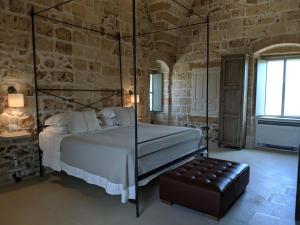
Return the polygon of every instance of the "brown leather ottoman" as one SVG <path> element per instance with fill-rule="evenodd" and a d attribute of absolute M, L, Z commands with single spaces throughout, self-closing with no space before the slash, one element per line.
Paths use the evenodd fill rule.
<path fill-rule="evenodd" d="M 208 158 L 199 158 L 191 161 L 173 170 L 167 172 L 160 176 L 160 199 L 166 202 L 180 204 L 206 213 L 218 218 L 221 218 L 235 201 L 243 192 L 249 182 L 250 169 L 248 165 L 216 159 Z"/>

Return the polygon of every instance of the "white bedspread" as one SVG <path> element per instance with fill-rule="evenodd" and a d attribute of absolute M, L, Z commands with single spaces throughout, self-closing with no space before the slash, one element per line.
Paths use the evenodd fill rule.
<path fill-rule="evenodd" d="M 61 143 L 63 139 L 64 138 L 70 135 L 71 134 L 63 134 L 51 132 L 44 131 L 39 134 L 39 145 L 43 152 L 42 162 L 44 166 L 49 167 L 56 171 L 61 171 L 61 153 L 60 149 Z"/>
<path fill-rule="evenodd" d="M 63 134 L 56 134 L 48 132 L 41 132 L 39 137 L 40 141 L 40 146 L 43 151 L 43 165 L 58 171 L 64 170 L 70 175 L 83 179 L 87 182 L 102 187 L 110 194 L 120 194 L 122 197 L 122 202 L 135 198 L 134 187 L 134 127 L 122 127 L 120 128 L 106 129 L 96 133 L 75 135 Z M 145 124 L 139 124 L 138 137 L 140 143 L 138 151 L 138 155 L 143 157 L 139 162 L 139 175 L 196 150 L 201 140 L 201 131 L 197 129 L 193 129 L 184 127 L 175 127 Z"/>
<path fill-rule="evenodd" d="M 73 135 L 71 134 L 63 133 L 59 133 L 44 131 L 42 131 L 39 135 L 39 145 L 43 152 L 42 162 L 44 166 L 48 167 L 56 171 L 60 171 L 62 170 L 61 161 L 61 146 L 62 140 L 66 137 Z M 97 132 L 105 132 L 105 131 L 119 128 L 116 126 L 113 127 L 103 128 L 103 130 Z"/>

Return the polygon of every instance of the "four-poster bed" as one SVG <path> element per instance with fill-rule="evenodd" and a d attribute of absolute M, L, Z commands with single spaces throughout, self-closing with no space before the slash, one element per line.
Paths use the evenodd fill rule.
<path fill-rule="evenodd" d="M 134 102 L 134 169 L 135 197 L 134 202 L 136 205 L 136 215 L 138 218 L 140 214 L 139 207 L 139 197 L 138 193 L 139 189 L 139 182 L 144 179 L 152 176 L 191 157 L 206 151 L 208 157 L 208 93 L 209 46 L 209 16 L 204 18 L 193 12 L 177 1 L 170 0 L 179 6 L 187 10 L 191 13 L 201 18 L 201 22 L 188 25 L 165 29 L 161 30 L 157 30 L 145 33 L 136 33 L 136 1 L 132 0 L 132 35 L 111 34 L 98 30 L 76 25 L 41 15 L 40 14 L 49 10 L 77 0 L 69 0 L 53 6 L 36 12 L 32 8 L 32 32 L 33 54 L 34 78 L 35 89 L 36 113 L 37 132 L 40 133 L 41 129 L 43 126 L 40 121 L 40 108 L 38 98 L 40 93 L 66 101 L 80 106 L 79 111 L 87 108 L 96 110 L 100 110 L 94 105 L 115 96 L 119 96 L 121 99 L 121 106 L 124 106 L 124 102 L 122 66 L 122 38 L 132 38 L 133 58 L 133 68 L 134 88 L 133 92 L 135 101 Z M 158 137 L 154 136 L 152 138 L 140 141 L 139 136 L 139 128 L 137 116 L 138 111 L 137 106 L 137 38 L 141 36 L 148 35 L 155 33 L 162 32 L 196 26 L 202 24 L 206 24 L 207 28 L 207 38 L 206 42 L 207 52 L 207 68 L 206 105 L 206 146 L 202 146 L 184 155 L 165 163 L 142 174 L 139 173 L 139 160 L 145 156 L 139 154 L 139 147 L 154 141 L 158 141 L 188 132 L 190 130 L 181 130 Z M 119 59 L 120 89 L 68 89 L 46 88 L 39 88 L 37 74 L 37 61 L 35 30 L 35 19 L 37 18 L 48 20 L 77 28 L 94 32 L 112 37 L 116 41 L 118 41 Z M 101 92 L 110 93 L 110 94 L 90 104 L 85 104 L 52 93 L 52 91 L 92 92 Z M 39 147 L 39 157 L 40 175 L 43 176 L 43 171 L 41 151 Z"/>

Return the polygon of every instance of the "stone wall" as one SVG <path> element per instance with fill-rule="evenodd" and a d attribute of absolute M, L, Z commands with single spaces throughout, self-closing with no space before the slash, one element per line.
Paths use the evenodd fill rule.
<path fill-rule="evenodd" d="M 221 55 L 234 54 L 240 53 L 245 54 L 250 54 L 251 58 L 249 80 L 248 105 L 247 134 L 247 147 L 253 147 L 254 143 L 254 106 L 255 86 L 254 82 L 255 74 L 255 61 L 252 55 L 258 50 L 274 44 L 285 43 L 300 43 L 300 0 L 288 0 L 284 1 L 274 0 L 218 0 L 214 1 L 204 0 L 202 1 L 195 1 L 194 11 L 204 16 L 209 12 L 211 21 L 210 28 L 210 67 L 220 67 Z M 191 81 L 191 73 L 193 69 L 201 68 L 205 68 L 206 64 L 206 27 L 204 25 L 183 30 L 180 34 L 178 44 L 178 53 L 172 76 L 172 111 L 171 115 L 173 124 L 183 124 L 187 122 L 194 124 L 203 124 L 204 118 L 190 117 Z M 211 131 L 214 135 L 213 140 L 217 140 L 218 120 L 211 118 L 210 121 L 212 127 Z M 193 17 L 191 21 L 199 21 L 198 17 Z"/>
<path fill-rule="evenodd" d="M 120 89 L 118 40 L 113 37 L 73 27 L 52 21 L 36 18 L 35 24 L 36 28 L 37 70 L 38 86 L 42 88 L 97 89 L 103 88 Z M 7 130 L 9 126 L 19 130 L 27 130 L 35 134 L 36 122 L 36 109 L 34 91 L 33 60 L 31 34 L 31 20 L 30 13 L 33 5 L 35 11 L 57 4 L 57 1 L 35 0 L 0 0 L 0 127 L 0 131 Z M 42 13 L 41 15 L 112 34 L 119 32 L 123 35 L 131 35 L 131 0 L 88 0 L 82 1 L 78 0 Z M 25 165 L 27 169 L 23 173 L 23 175 L 34 175 L 37 171 L 37 138 L 11 141 L 1 141 L 0 148 L 0 183 L 6 183 L 7 179 L 6 171 L 13 166 L 11 158 L 16 156 L 21 165 Z M 139 88 L 146 90 L 147 83 L 145 78 L 149 73 L 147 56 L 151 51 L 151 37 L 145 37 L 138 39 L 138 74 Z M 125 104 L 128 105 L 128 91 L 132 89 L 133 84 L 132 73 L 132 47 L 130 38 L 123 38 L 122 43 L 123 80 L 125 97 Z M 40 93 L 39 100 L 40 121 L 58 112 L 71 108 L 78 109 L 79 105 L 67 103 L 45 94 Z M 90 92 L 50 91 L 50 93 L 59 95 L 84 104 L 93 102 L 111 94 L 103 92 Z M 7 89 L 8 85 L 13 85 L 19 93 L 23 93 L 25 97 L 25 107 L 20 109 L 12 109 L 7 107 Z M 139 29 L 145 29 L 152 25 L 147 14 L 147 2 L 139 1 L 137 5 L 138 11 L 137 19 Z M 115 97 L 101 104 L 94 105 L 98 107 L 120 105 L 120 97 Z M 140 115 L 145 122 L 149 116 L 148 107 L 141 105 L 139 109 Z M 142 94 L 142 98 L 148 95 Z"/>

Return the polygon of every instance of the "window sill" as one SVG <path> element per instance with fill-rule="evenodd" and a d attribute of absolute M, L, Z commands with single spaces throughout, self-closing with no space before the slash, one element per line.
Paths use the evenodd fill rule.
<path fill-rule="evenodd" d="M 256 115 L 255 120 L 265 120 L 272 121 L 285 122 L 300 123 L 300 118 L 298 117 L 280 117 L 264 116 L 257 116 Z"/>

